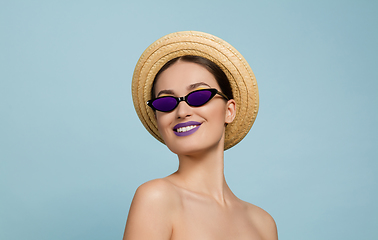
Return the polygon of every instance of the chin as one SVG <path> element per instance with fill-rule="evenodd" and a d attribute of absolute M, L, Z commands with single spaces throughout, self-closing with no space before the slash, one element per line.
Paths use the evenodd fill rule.
<path fill-rule="evenodd" d="M 187 146 L 185 147 L 167 147 L 171 150 L 170 151 L 178 155 L 196 155 L 206 150 L 202 148 L 191 147 L 187 147 Z"/>
<path fill-rule="evenodd" d="M 177 141 L 175 143 L 171 144 L 167 143 L 167 147 L 174 153 L 178 155 L 195 155 L 208 152 L 221 147 L 223 151 L 223 141 L 214 142 L 213 144 L 210 144 L 210 141 L 203 142 L 199 141 L 194 142 L 186 141 L 182 141 L 185 143 L 181 144 Z"/>

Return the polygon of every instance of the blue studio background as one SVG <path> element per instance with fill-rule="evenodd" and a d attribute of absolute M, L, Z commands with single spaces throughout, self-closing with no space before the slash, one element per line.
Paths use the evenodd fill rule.
<path fill-rule="evenodd" d="M 168 175 L 176 170 L 178 163 L 175 155 L 149 135 L 137 118 L 131 98 L 131 79 L 136 62 L 145 48 L 160 37 L 175 31 L 194 30 L 211 33 L 231 43 L 249 62 L 257 78 L 260 94 L 260 110 L 256 121 L 250 132 L 242 142 L 225 153 L 225 177 L 237 197 L 264 208 L 276 219 L 280 240 L 357 239 L 377 239 L 378 231 L 378 113 L 378 1 L 357 0 L 335 1 L 214 1 L 199 0 L 189 1 L 9 1 L 1 0 L 0 7 L 0 239 L 56 240 L 77 239 L 121 239 L 131 201 L 136 188 L 146 181 Z"/>

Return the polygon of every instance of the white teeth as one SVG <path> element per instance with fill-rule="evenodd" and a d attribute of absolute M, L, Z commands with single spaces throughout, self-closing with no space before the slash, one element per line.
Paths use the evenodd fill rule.
<path fill-rule="evenodd" d="M 175 130 L 178 132 L 186 132 L 198 126 L 196 125 L 190 125 L 192 126 L 182 127 Z"/>

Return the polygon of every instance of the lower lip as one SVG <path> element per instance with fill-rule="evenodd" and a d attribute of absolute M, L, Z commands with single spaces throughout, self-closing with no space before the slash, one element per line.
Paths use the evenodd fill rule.
<path fill-rule="evenodd" d="M 181 137 L 190 135 L 197 131 L 199 129 L 200 125 L 197 125 L 196 127 L 188 131 L 184 132 L 178 132 L 174 131 L 174 133 L 177 135 L 175 136 L 179 136 Z"/>

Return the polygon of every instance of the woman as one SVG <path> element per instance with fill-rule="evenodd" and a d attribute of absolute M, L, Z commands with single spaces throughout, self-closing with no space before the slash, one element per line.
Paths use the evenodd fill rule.
<path fill-rule="evenodd" d="M 238 143 L 247 134 L 255 119 L 258 108 L 258 90 L 253 73 L 246 61 L 232 46 L 220 39 L 208 34 L 197 32 L 178 32 L 166 36 L 153 43 L 142 55 L 136 67 L 133 78 L 133 95 L 134 105 L 139 117 L 146 128 L 154 137 L 166 144 L 171 151 L 177 154 L 180 166 L 176 172 L 164 178 L 150 181 L 140 186 L 137 190 L 131 205 L 124 235 L 124 240 L 141 239 L 218 239 L 277 239 L 277 232 L 273 218 L 263 210 L 236 197 L 226 183 L 224 175 L 224 151 Z"/>

